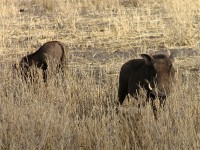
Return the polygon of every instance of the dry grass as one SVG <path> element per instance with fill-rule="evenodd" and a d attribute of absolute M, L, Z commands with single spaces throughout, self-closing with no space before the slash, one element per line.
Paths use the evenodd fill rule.
<path fill-rule="evenodd" d="M 61 1 L 51 0 L 3 0 L 0 6 L 0 31 L 0 58 L 1 64 L 0 77 L 0 149 L 120 149 L 200 149 L 200 78 L 199 74 L 200 42 L 199 22 L 200 18 L 200 1 L 192 0 L 160 0 L 156 1 L 150 0 L 73 0 Z M 120 108 L 120 114 L 116 113 L 117 94 L 119 69 L 127 60 L 138 57 L 140 53 L 158 53 L 168 49 L 176 53 L 176 61 L 175 65 L 178 69 L 177 81 L 164 109 L 159 109 L 159 121 L 154 120 L 153 113 L 149 104 L 139 110 L 130 101 Z M 12 64 L 26 54 L 36 50 L 41 44 L 50 40 L 59 40 L 67 44 L 69 51 L 69 69 L 65 71 L 65 81 L 60 74 L 49 75 L 48 88 L 42 81 L 41 73 L 39 70 L 38 82 L 31 86 L 24 83 L 19 75 L 15 74 L 12 69 Z"/>

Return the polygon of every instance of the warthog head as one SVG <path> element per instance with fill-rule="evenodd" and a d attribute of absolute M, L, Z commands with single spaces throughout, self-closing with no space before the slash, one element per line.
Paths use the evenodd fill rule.
<path fill-rule="evenodd" d="M 175 70 L 173 66 L 173 64 L 174 58 L 172 53 L 169 57 L 167 56 L 162 54 L 151 56 L 147 54 L 141 54 L 145 62 L 145 64 L 152 68 L 151 71 L 150 76 L 151 74 L 150 80 L 145 79 L 146 82 L 148 86 L 147 85 L 149 92 L 150 90 L 151 97 L 155 97 L 157 96 L 161 99 L 165 99 L 166 97 L 166 95 L 168 95 L 170 91 L 170 88 L 174 80 L 175 76 Z"/>

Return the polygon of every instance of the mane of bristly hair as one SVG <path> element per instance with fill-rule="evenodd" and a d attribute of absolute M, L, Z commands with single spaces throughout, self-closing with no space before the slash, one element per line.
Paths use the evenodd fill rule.
<path fill-rule="evenodd" d="M 163 50 L 162 52 L 158 53 L 155 52 L 154 54 L 150 54 L 153 58 L 157 59 L 161 59 L 168 58 L 172 53 L 167 49 Z"/>
<path fill-rule="evenodd" d="M 169 57 L 165 54 L 158 54 L 151 56 L 156 59 L 162 59 L 167 58 Z"/>

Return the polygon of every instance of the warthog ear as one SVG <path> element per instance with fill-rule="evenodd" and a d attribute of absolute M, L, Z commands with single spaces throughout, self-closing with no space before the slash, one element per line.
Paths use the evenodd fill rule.
<path fill-rule="evenodd" d="M 141 57 L 144 59 L 145 63 L 145 64 L 150 65 L 152 65 L 154 62 L 154 58 L 151 56 L 147 54 L 141 54 Z"/>
<path fill-rule="evenodd" d="M 171 53 L 169 57 L 170 61 L 173 62 L 175 61 L 174 54 L 175 53 Z"/>

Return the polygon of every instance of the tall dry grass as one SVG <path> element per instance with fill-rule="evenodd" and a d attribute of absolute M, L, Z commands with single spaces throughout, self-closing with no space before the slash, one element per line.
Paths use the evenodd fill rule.
<path fill-rule="evenodd" d="M 72 0 L 66 1 L 40 0 L 3 0 L 0 6 L 0 27 L 0 59 L 1 63 L 0 78 L 0 149 L 200 149 L 200 110 L 199 106 L 200 92 L 199 85 L 200 81 L 199 74 L 199 19 L 200 13 L 198 1 L 190 0 L 184 1 L 176 0 L 172 1 L 132 0 L 90 0 L 86 1 Z M 174 86 L 164 109 L 159 109 L 158 121 L 154 120 L 152 109 L 149 104 L 139 109 L 130 102 L 126 102 L 120 109 L 119 113 L 116 113 L 117 92 L 118 84 L 118 76 L 121 65 L 130 59 L 138 57 L 140 53 L 151 53 L 165 49 L 173 49 L 177 54 L 175 65 L 178 69 L 177 82 Z M 49 74 L 47 87 L 42 81 L 41 70 L 38 71 L 37 82 L 32 85 L 23 83 L 21 76 L 12 71 L 12 64 L 28 53 L 35 50 L 43 43 L 50 40 L 60 40 L 68 45 L 69 53 L 69 69 L 65 70 L 64 81 L 61 74 Z M 145 98 L 141 95 L 140 102 Z"/>

